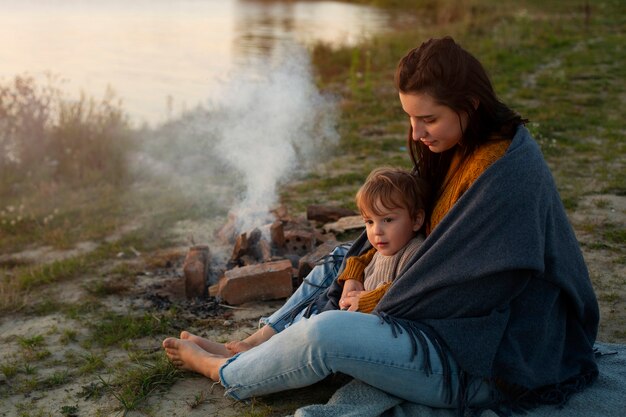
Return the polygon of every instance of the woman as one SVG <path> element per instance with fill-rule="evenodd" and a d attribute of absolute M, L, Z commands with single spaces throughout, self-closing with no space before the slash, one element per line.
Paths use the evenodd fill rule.
<path fill-rule="evenodd" d="M 599 317 L 598 306 L 578 244 L 540 150 L 523 125 L 524 120 L 497 99 L 483 66 L 449 37 L 427 41 L 401 59 L 395 76 L 401 104 L 410 119 L 409 150 L 417 174 L 430 182 L 435 195 L 425 241 L 370 314 L 338 311 L 342 288 L 336 280 L 337 262 L 316 267 L 309 278 L 314 285 L 301 287 L 281 310 L 271 317 L 268 324 L 247 340 L 249 349 L 232 357 L 226 347 L 183 332 L 183 339 L 166 339 L 163 343 L 172 362 L 221 382 L 229 395 L 239 399 L 309 385 L 339 371 L 404 399 L 427 406 L 452 408 L 479 407 L 485 408 L 528 407 L 543 403 L 564 404 L 571 393 L 581 390 L 598 376 L 593 351 Z M 361 255 L 370 248 L 364 234 L 353 243 L 346 256 Z M 339 248 L 335 253 L 340 259 L 346 250 Z M 331 285 L 321 294 L 318 287 Z"/>

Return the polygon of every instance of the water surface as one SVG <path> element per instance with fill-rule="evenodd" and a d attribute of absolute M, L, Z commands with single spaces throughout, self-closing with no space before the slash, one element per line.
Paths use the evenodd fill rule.
<path fill-rule="evenodd" d="M 0 51 L 0 79 L 5 82 L 20 74 L 28 74 L 42 81 L 49 73 L 60 79 L 62 89 L 70 96 L 78 97 L 80 90 L 95 98 L 103 97 L 108 87 L 112 88 L 135 123 L 159 123 L 210 98 L 216 84 L 229 77 L 234 70 L 254 71 L 261 58 L 267 59 L 279 54 L 285 44 L 295 43 L 307 47 L 320 40 L 335 45 L 350 44 L 388 27 L 390 17 L 384 12 L 374 8 L 331 1 L 306 1 L 298 2 L 234 0 L 0 0 L 0 36 L 4 43 Z"/>

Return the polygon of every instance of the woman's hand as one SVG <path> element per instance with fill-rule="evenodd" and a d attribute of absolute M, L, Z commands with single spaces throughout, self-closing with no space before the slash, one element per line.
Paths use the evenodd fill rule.
<path fill-rule="evenodd" d="M 343 310 L 353 311 L 357 311 L 358 307 L 358 298 L 360 293 L 364 291 L 363 283 L 359 281 L 352 279 L 344 281 L 344 285 L 341 298 L 339 302 L 339 307 Z"/>

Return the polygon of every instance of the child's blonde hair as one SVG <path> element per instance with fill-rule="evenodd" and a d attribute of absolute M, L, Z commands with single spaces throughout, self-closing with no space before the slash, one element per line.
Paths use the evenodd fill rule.
<path fill-rule="evenodd" d="M 356 195 L 356 203 L 362 215 L 371 214 L 382 215 L 385 209 L 406 208 L 412 218 L 416 218 L 420 209 L 425 211 L 428 200 L 429 188 L 426 182 L 409 171 L 404 169 L 389 167 L 382 167 L 374 170 L 369 174 L 365 182 Z"/>

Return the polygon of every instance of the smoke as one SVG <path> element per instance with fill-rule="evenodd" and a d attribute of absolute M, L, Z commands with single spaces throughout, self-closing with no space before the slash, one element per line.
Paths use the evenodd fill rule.
<path fill-rule="evenodd" d="M 141 157 L 143 168 L 173 182 L 182 184 L 192 179 L 195 184 L 203 184 L 204 192 L 213 193 L 237 219 L 236 231 L 245 231 L 264 225 L 271 220 L 268 213 L 278 202 L 278 187 L 314 166 L 338 139 L 335 124 L 337 113 L 336 103 L 333 98 L 322 95 L 314 83 L 308 56 L 305 51 L 291 47 L 283 52 L 274 62 L 266 59 L 244 67 L 253 69 L 234 72 L 213 91 L 207 105 L 190 112 L 179 120 L 168 124 L 152 135 L 149 147 Z M 179 189 L 197 192 L 197 188 L 181 185 Z"/>

